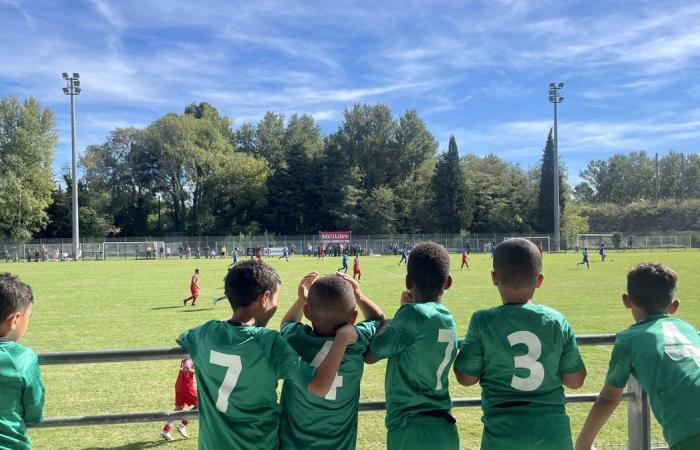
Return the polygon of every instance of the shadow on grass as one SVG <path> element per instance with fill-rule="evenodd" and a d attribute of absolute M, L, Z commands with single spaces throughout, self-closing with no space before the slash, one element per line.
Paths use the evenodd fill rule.
<path fill-rule="evenodd" d="M 83 450 L 135 450 L 159 447 L 163 445 L 169 444 L 169 442 L 164 440 L 157 441 L 145 441 L 111 447 L 92 447 L 86 448 Z"/>
<path fill-rule="evenodd" d="M 181 305 L 177 305 L 179 306 L 170 306 L 158 307 L 150 308 L 150 310 L 160 310 L 171 309 L 180 308 L 184 307 Z"/>
<path fill-rule="evenodd" d="M 197 306 L 194 307 L 194 308 L 178 311 L 180 313 L 188 313 L 197 312 L 210 311 L 215 309 L 213 308 L 201 308 Z"/>

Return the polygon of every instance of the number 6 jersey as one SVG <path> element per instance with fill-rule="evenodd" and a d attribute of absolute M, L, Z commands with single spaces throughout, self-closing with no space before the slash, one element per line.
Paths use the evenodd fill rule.
<path fill-rule="evenodd" d="M 491 407 L 510 402 L 523 402 L 546 405 L 565 405 L 565 398 L 561 378 L 561 373 L 574 373 L 583 369 L 584 365 L 576 344 L 574 333 L 563 315 L 557 311 L 542 305 L 528 303 L 524 304 L 506 304 L 489 309 L 475 312 L 472 316 L 468 330 L 455 363 L 455 368 L 461 372 L 479 378 L 482 389 L 482 408 L 485 415 Z"/>
<path fill-rule="evenodd" d="M 195 365 L 200 414 L 199 449 L 253 449 L 269 450 L 278 448 L 279 406 L 277 402 L 277 380 L 284 379 L 305 388 L 315 376 L 316 369 L 304 361 L 276 331 L 260 327 L 243 325 L 237 322 L 212 320 L 185 332 L 177 339 L 177 343 L 189 353 Z"/>

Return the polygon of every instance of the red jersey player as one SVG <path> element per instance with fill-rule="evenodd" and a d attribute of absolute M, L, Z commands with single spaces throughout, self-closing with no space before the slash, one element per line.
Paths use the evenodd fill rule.
<path fill-rule="evenodd" d="M 175 386 L 175 410 L 178 411 L 185 409 L 185 407 L 190 406 L 194 409 L 198 409 L 198 398 L 194 383 L 194 379 L 195 369 L 193 361 L 188 357 L 182 359 L 179 374 Z M 167 421 L 161 433 L 161 437 L 168 441 L 172 441 L 173 437 L 171 433 L 173 421 Z M 183 419 L 176 427 L 177 431 L 185 438 L 189 438 L 186 429 L 188 421 Z"/>
<path fill-rule="evenodd" d="M 467 269 L 470 269 L 468 260 L 469 254 L 467 249 L 465 248 L 462 254 L 462 259 L 461 266 L 460 270 L 464 270 L 463 269 L 466 264 Z"/>
<path fill-rule="evenodd" d="M 188 301 L 192 300 L 192 306 L 196 306 L 196 301 L 198 297 L 199 293 L 199 269 L 195 269 L 195 271 L 192 277 L 190 286 L 191 296 L 183 300 L 183 305 L 187 305 Z"/>
<path fill-rule="evenodd" d="M 358 282 L 361 278 L 361 273 L 359 263 L 359 257 L 357 254 L 354 259 L 353 270 L 353 278 L 354 280 L 357 275 L 357 277 Z"/>
<path fill-rule="evenodd" d="M 541 256 L 542 256 L 543 252 L 543 246 L 541 241 L 538 241 L 537 246 L 537 248 Z"/>

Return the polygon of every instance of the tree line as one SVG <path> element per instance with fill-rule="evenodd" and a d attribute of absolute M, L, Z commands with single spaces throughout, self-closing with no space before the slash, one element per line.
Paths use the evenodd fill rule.
<path fill-rule="evenodd" d="M 104 142 L 88 145 L 80 159 L 81 175 L 78 182 L 82 236 L 140 236 L 170 233 L 221 235 L 268 232 L 290 234 L 313 234 L 321 230 L 351 230 L 358 234 L 493 232 L 548 232 L 552 230 L 553 145 L 551 131 L 546 140 L 540 162 L 526 169 L 493 155 L 460 154 L 455 137 L 451 137 L 446 151 L 438 155 L 438 143 L 414 109 L 395 117 L 386 105 L 356 104 L 345 110 L 338 128 L 325 136 L 310 114 L 285 116 L 268 111 L 258 123 L 233 126 L 233 121 L 206 102 L 188 105 L 182 113 L 168 113 L 142 128 L 116 128 Z M 0 237 L 70 237 L 71 194 L 74 184 L 66 170 L 56 182 L 50 168 L 57 137 L 52 112 L 31 99 L 21 102 L 11 97 L 0 100 Z M 615 155 L 604 161 L 592 161 L 581 174 L 583 182 L 570 191 L 563 166 L 559 174 L 562 227 L 569 233 L 589 231 L 580 203 L 606 203 L 619 196 L 619 184 L 640 194 L 639 186 L 627 180 L 640 177 L 638 164 L 619 162 L 637 159 L 639 154 Z M 685 183 L 697 174 L 698 154 L 683 161 Z M 672 153 L 662 158 L 665 173 L 672 174 L 678 154 Z M 700 197 L 696 186 L 682 190 L 685 198 Z M 627 171 L 616 179 L 613 175 L 623 167 Z M 673 195 L 673 189 L 666 187 L 663 195 Z"/>

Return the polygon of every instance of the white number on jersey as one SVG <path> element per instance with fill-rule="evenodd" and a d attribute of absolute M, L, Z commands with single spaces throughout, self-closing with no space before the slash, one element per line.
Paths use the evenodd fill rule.
<path fill-rule="evenodd" d="M 664 321 L 662 325 L 664 337 L 664 346 L 665 352 L 673 361 L 679 361 L 688 358 L 693 359 L 696 365 L 700 368 L 700 350 L 691 343 L 677 328 L 672 322 Z"/>
<path fill-rule="evenodd" d="M 320 366 L 325 359 L 328 354 L 333 343 L 332 341 L 327 341 L 315 356 L 310 365 L 316 368 Z M 330 389 L 324 398 L 327 400 L 336 400 L 337 393 L 337 389 L 343 386 L 343 376 L 337 374 Z"/>
<path fill-rule="evenodd" d="M 530 375 L 525 378 L 513 375 L 511 383 L 512 387 L 519 390 L 528 392 L 533 391 L 540 387 L 544 379 L 544 367 L 538 361 L 542 352 L 541 342 L 537 336 L 531 332 L 527 331 L 518 331 L 507 336 L 509 342 L 511 346 L 522 344 L 526 345 L 528 351 L 526 355 L 514 357 L 514 364 L 515 368 L 525 368 L 530 371 Z"/>
<path fill-rule="evenodd" d="M 229 397 L 232 391 L 235 387 L 242 369 L 242 366 L 240 356 L 236 355 L 230 355 L 211 350 L 209 363 L 220 366 L 227 367 L 227 371 L 223 380 L 222 384 L 219 389 L 216 404 L 216 408 L 221 412 L 225 414 L 227 410 Z"/>
<path fill-rule="evenodd" d="M 442 376 L 450 361 L 455 346 L 454 331 L 451 329 L 439 329 L 438 338 L 437 342 L 443 342 L 448 344 L 445 350 L 445 355 L 443 360 L 437 369 L 436 373 L 437 381 L 436 386 L 436 390 L 443 390 Z"/>

